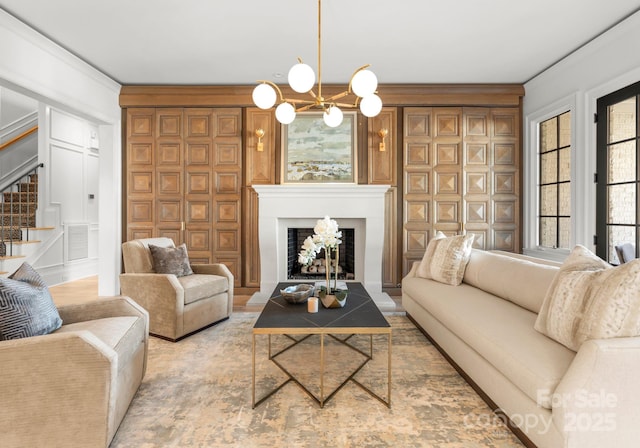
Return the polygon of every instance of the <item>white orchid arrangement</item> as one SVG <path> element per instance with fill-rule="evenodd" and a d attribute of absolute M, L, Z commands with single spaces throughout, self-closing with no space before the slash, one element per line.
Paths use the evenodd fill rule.
<path fill-rule="evenodd" d="M 309 265 L 324 248 L 325 256 L 327 283 L 327 294 L 331 293 L 330 284 L 330 270 L 331 252 L 333 249 L 336 253 L 336 267 L 335 271 L 337 284 L 338 246 L 341 242 L 342 232 L 338 230 L 339 227 L 336 221 L 331 219 L 328 215 L 322 219 L 318 220 L 314 228 L 314 235 L 307 237 L 303 243 L 301 251 L 298 256 L 298 263 L 305 265 Z"/>

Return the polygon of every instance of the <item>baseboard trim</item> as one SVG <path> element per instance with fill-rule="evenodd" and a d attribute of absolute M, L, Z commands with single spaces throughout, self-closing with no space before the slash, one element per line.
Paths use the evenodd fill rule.
<path fill-rule="evenodd" d="M 431 343 L 443 356 L 450 364 L 484 401 L 490 408 L 507 426 L 518 439 L 528 448 L 538 448 L 519 427 L 515 425 L 506 413 L 501 409 L 497 405 L 481 387 L 473 381 L 469 375 L 453 360 L 446 352 L 410 314 L 406 313 L 407 318 L 418 328 Z"/>

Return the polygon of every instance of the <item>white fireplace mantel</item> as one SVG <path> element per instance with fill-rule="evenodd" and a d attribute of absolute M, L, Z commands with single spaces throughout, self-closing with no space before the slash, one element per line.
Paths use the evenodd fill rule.
<path fill-rule="evenodd" d="M 258 195 L 259 213 L 259 234 L 261 273 L 260 295 L 269 297 L 278 283 L 287 280 L 286 263 L 287 252 L 286 225 L 293 221 L 312 220 L 312 227 L 318 219 L 329 216 L 341 225 L 341 220 L 345 223 L 363 222 L 360 228 L 364 229 L 364 236 L 355 237 L 363 242 L 364 249 L 356 247 L 356 251 L 360 250 L 361 254 L 358 258 L 362 260 L 360 269 L 356 266 L 356 281 L 360 281 L 373 298 L 382 295 L 382 260 L 384 240 L 384 221 L 385 195 L 390 185 L 319 184 L 285 184 L 283 185 L 252 185 Z"/>

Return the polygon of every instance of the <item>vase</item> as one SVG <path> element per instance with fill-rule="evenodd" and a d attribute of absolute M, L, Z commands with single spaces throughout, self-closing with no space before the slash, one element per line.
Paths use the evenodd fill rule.
<path fill-rule="evenodd" d="M 348 293 L 348 290 L 334 290 L 333 293 L 330 290 L 328 294 L 326 287 L 320 287 L 318 293 L 320 300 L 325 308 L 340 308 L 345 306 Z"/>

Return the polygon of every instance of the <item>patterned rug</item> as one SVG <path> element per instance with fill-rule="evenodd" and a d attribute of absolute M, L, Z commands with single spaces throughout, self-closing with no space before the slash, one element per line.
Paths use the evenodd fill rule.
<path fill-rule="evenodd" d="M 387 316 L 393 329 L 391 410 L 353 383 L 348 383 L 322 408 L 292 382 L 252 410 L 252 344 L 251 329 L 257 317 L 256 313 L 235 313 L 229 320 L 176 343 L 151 337 L 146 376 L 112 443 L 110 448 L 195 447 L 354 447 L 522 447 L 520 443 L 467 384 L 405 316 Z M 280 361 L 308 386 L 317 395 L 320 388 L 317 370 L 319 354 L 319 336 L 313 336 L 281 356 Z M 325 390 L 335 387 L 361 362 L 363 356 L 326 337 L 326 370 Z M 373 338 L 374 358 L 355 377 L 386 399 L 387 337 L 377 336 Z M 287 377 L 267 359 L 267 336 L 259 336 L 257 340 L 256 363 L 256 389 L 258 399 Z M 349 341 L 368 352 L 369 336 L 356 336 Z M 273 337 L 273 347 L 283 347 L 289 342 L 283 337 Z"/>

